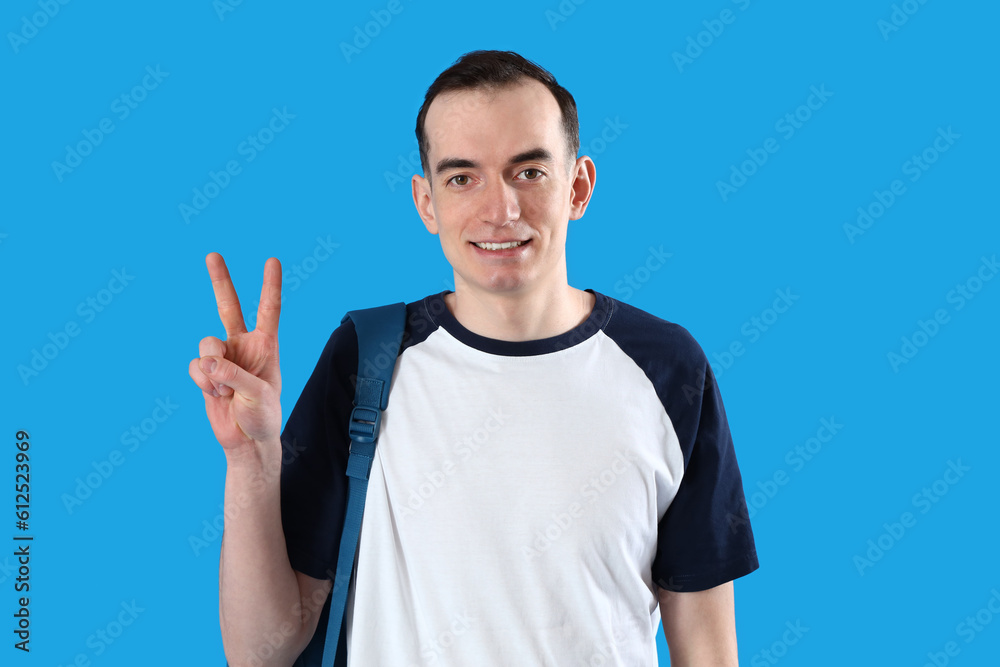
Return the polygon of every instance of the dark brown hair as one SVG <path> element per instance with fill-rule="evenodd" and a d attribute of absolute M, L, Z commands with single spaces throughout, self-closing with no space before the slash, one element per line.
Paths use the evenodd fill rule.
<path fill-rule="evenodd" d="M 563 128 L 570 157 L 575 160 L 579 149 L 579 127 L 576 103 L 571 94 L 557 82 L 553 75 L 536 64 L 511 51 L 478 50 L 464 54 L 451 66 L 440 74 L 427 90 L 423 104 L 418 113 L 415 130 L 419 148 L 421 163 L 425 176 L 429 173 L 428 154 L 428 140 L 424 132 L 424 124 L 427 111 L 435 97 L 444 92 L 477 89 L 498 89 L 516 84 L 526 78 L 537 80 L 546 86 L 556 99 L 561 112 Z"/>

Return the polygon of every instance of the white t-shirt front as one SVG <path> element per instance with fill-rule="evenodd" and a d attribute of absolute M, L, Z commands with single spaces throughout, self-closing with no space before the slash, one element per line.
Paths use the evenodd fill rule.
<path fill-rule="evenodd" d="M 407 332 L 396 366 L 369 483 L 346 620 L 349 666 L 657 665 L 655 638 L 660 622 L 656 587 L 699 591 L 754 571 L 758 564 L 748 521 L 731 519 L 745 512 L 742 485 L 720 396 L 703 351 L 685 329 L 599 293 L 590 318 L 569 332 L 543 340 L 512 342 L 484 338 L 462 327 L 446 308 L 442 293 L 408 305 Z M 349 320 L 335 331 L 286 427 L 283 439 L 326 453 L 305 452 L 282 469 L 282 515 L 293 568 L 320 578 L 335 570 L 346 495 L 347 420 L 357 366 L 357 336 Z"/>

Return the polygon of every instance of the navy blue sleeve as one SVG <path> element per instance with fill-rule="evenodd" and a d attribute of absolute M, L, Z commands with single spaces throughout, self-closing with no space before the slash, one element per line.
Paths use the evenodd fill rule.
<path fill-rule="evenodd" d="M 670 384 L 661 395 L 678 437 L 684 460 L 684 473 L 677 494 L 659 523 L 658 547 L 652 568 L 653 580 L 663 589 L 684 592 L 705 590 L 750 573 L 759 567 L 753 535 L 746 513 L 743 485 L 723 404 L 715 377 L 703 351 L 686 330 L 678 326 L 678 340 L 687 339 L 685 359 L 676 359 Z"/>
<path fill-rule="evenodd" d="M 686 328 L 616 300 L 612 300 L 613 314 L 604 330 L 640 367 L 653 385 L 674 429 L 683 457 L 684 472 L 675 496 L 658 524 L 657 548 L 651 568 L 653 581 L 662 589 L 691 592 L 708 589 L 747 574 L 758 568 L 756 549 L 747 511 L 741 477 L 721 396 L 712 369 L 702 348 Z"/>
<path fill-rule="evenodd" d="M 348 422 L 353 405 L 354 385 L 358 364 L 357 337 L 353 322 L 349 319 L 334 330 L 288 419 L 281 437 L 283 449 L 280 486 L 282 524 L 291 568 L 318 579 L 334 579 L 340 537 L 343 529 L 348 489 L 345 471 L 349 452 Z"/>

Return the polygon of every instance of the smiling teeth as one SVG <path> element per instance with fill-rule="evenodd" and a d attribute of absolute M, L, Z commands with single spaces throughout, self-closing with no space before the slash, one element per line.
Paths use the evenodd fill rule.
<path fill-rule="evenodd" d="M 478 247 L 484 249 L 493 250 L 508 249 L 522 245 L 526 242 L 519 241 L 514 242 L 496 243 L 473 243 Z"/>

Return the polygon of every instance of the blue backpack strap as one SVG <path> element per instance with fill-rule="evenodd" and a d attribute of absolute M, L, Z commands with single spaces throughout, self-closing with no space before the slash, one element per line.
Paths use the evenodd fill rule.
<path fill-rule="evenodd" d="M 340 322 L 352 319 L 357 333 L 358 345 L 358 373 L 354 403 L 349 426 L 350 450 L 347 468 L 349 494 L 331 598 L 329 618 L 325 639 L 322 662 L 324 666 L 345 667 L 345 665 L 334 665 L 335 656 L 346 662 L 346 651 L 343 646 L 338 653 L 338 641 L 341 637 L 348 593 L 359 537 L 369 477 L 378 438 L 382 412 L 387 406 L 392 374 L 404 332 L 406 305 L 402 302 L 385 306 L 349 311 Z"/>
<path fill-rule="evenodd" d="M 358 374 L 354 407 L 350 417 L 349 432 L 351 443 L 347 469 L 349 494 L 333 589 L 323 611 L 329 613 L 321 663 L 323 667 L 346 667 L 346 646 L 340 645 L 338 640 L 346 638 L 343 623 L 350 580 L 358 543 L 368 481 L 380 427 L 382 411 L 387 407 L 391 379 L 404 331 L 406 310 L 405 302 L 384 306 L 350 311 L 341 319 L 342 324 L 349 318 L 353 320 L 358 338 Z M 305 665 L 302 655 L 294 665 Z"/>

